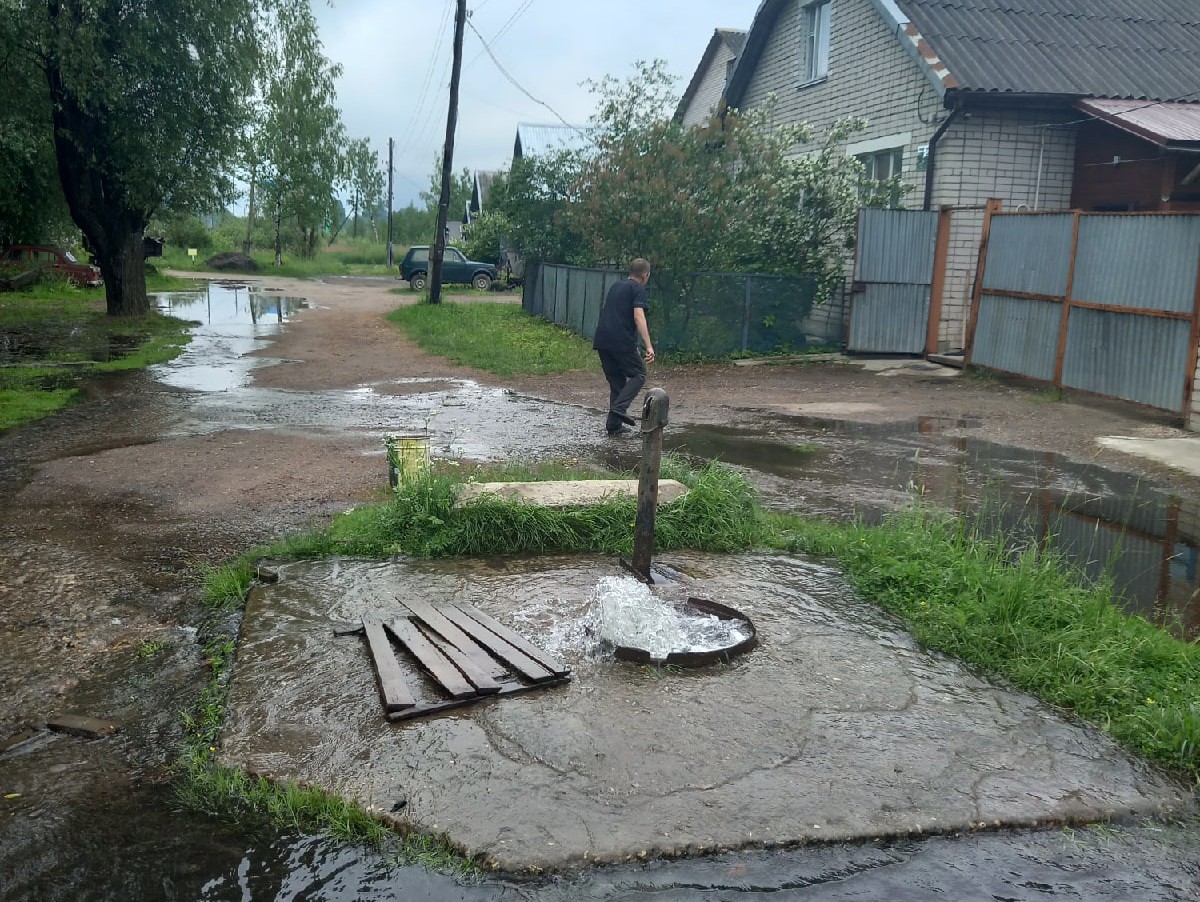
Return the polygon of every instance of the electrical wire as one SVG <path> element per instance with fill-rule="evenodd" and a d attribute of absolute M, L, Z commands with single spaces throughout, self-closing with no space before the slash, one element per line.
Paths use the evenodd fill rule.
<path fill-rule="evenodd" d="M 479 39 L 485 51 L 500 72 L 510 83 L 531 100 L 549 110 L 561 123 L 584 135 L 583 130 L 565 119 L 547 103 L 534 96 L 514 79 L 504 68 L 492 50 L 488 43 L 470 21 L 466 23 Z"/>

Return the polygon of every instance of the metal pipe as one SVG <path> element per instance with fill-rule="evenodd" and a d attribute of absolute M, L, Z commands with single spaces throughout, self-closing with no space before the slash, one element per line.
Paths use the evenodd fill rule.
<path fill-rule="evenodd" d="M 935 131 L 929 142 L 929 149 L 926 164 L 923 210 L 928 211 L 932 208 L 933 187 L 936 164 L 936 152 L 938 143 L 957 116 L 961 109 L 955 106 Z"/>
<path fill-rule="evenodd" d="M 652 584 L 653 580 L 650 572 L 654 541 L 654 524 L 657 504 L 662 447 L 663 427 L 668 423 L 669 409 L 669 399 L 665 389 L 653 388 L 646 393 L 642 415 L 641 426 L 643 445 L 634 540 L 634 551 L 630 569 L 645 582 Z"/>

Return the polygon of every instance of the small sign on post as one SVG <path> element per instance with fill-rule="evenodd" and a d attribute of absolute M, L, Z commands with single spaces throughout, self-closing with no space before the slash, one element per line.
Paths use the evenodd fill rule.
<path fill-rule="evenodd" d="M 191 260 L 193 267 L 195 266 L 195 262 L 198 255 L 198 249 L 190 247 L 187 249 L 187 253 Z"/>

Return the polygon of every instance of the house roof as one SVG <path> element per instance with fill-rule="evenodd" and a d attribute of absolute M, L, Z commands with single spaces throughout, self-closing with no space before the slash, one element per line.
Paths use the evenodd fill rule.
<path fill-rule="evenodd" d="M 1014 94 L 1136 99 L 1162 101 L 1200 100 L 1200 4 L 1193 0 L 869 0 L 905 48 L 917 59 L 942 94 Z M 738 106 L 781 11 L 790 0 L 762 0 L 727 91 L 729 105 Z"/>
<path fill-rule="evenodd" d="M 718 51 L 722 46 L 728 49 L 735 59 L 741 54 L 746 42 L 747 32 L 739 29 L 717 28 L 710 39 L 695 71 L 677 106 L 675 117 L 680 120 L 695 96 Z"/>
<path fill-rule="evenodd" d="M 1079 109 L 1126 131 L 1165 147 L 1200 144 L 1200 103 L 1162 103 L 1121 99 L 1084 99 L 1077 104 Z"/>
<path fill-rule="evenodd" d="M 548 124 L 518 123 L 513 155 L 514 157 L 547 155 L 565 150 L 583 150 L 591 145 L 588 127 L 562 124 Z"/>
<path fill-rule="evenodd" d="M 904 17 L 893 21 L 911 42 L 924 41 L 947 71 L 942 84 L 957 91 L 1071 95 L 1168 101 L 1200 98 L 1200 4 L 1193 0 L 961 0 L 875 0 L 885 11 L 891 6 Z"/>

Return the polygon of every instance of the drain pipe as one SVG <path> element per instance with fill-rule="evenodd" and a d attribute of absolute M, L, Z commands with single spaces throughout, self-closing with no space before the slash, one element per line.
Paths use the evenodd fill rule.
<path fill-rule="evenodd" d="M 930 139 L 926 164 L 923 209 L 925 211 L 931 211 L 937 149 L 938 143 L 960 112 L 960 108 L 956 106 L 951 110 L 947 116 L 940 124 Z"/>
<path fill-rule="evenodd" d="M 629 569 L 645 583 L 650 584 L 654 582 L 650 572 L 654 541 L 654 526 L 657 504 L 663 436 L 663 427 L 668 423 L 669 397 L 663 388 L 653 388 L 648 391 L 644 403 L 641 424 L 643 444 L 635 526 L 633 558 Z"/>

